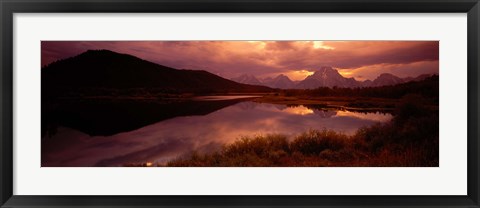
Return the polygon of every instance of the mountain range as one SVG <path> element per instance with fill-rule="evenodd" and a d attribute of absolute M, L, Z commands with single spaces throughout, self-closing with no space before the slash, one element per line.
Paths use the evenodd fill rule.
<path fill-rule="evenodd" d="M 259 79 L 252 75 L 244 74 L 231 80 L 241 83 L 267 86 L 272 88 L 287 89 L 314 89 L 320 87 L 338 87 L 345 88 L 368 87 L 374 87 L 395 85 L 412 81 L 420 81 L 432 76 L 433 75 L 424 74 L 417 77 L 411 77 L 401 78 L 389 73 L 383 73 L 373 80 L 358 81 L 353 78 L 347 78 L 342 76 L 336 69 L 327 66 L 323 66 L 311 75 L 307 76 L 304 80 L 298 81 L 293 81 L 287 76 L 281 74 L 274 78 Z"/>
<path fill-rule="evenodd" d="M 420 81 L 432 75 L 423 75 L 416 77 L 400 78 L 386 73 L 379 75 L 375 80 L 358 81 L 353 78 L 344 78 L 335 68 L 324 66 L 319 69 L 301 81 L 292 81 L 288 76 L 281 74 L 274 78 L 259 79 L 252 75 L 243 75 L 230 80 L 203 70 L 176 69 L 147 61 L 128 54 L 122 54 L 107 50 L 89 50 L 79 55 L 54 62 L 41 68 L 42 84 L 42 96 L 72 95 L 76 93 L 97 94 L 105 94 L 101 90 L 111 94 L 118 92 L 125 92 L 125 89 L 145 90 L 163 93 L 194 93 L 257 92 L 273 92 L 272 88 L 287 89 L 312 89 L 320 87 L 341 87 L 346 88 L 394 85 L 411 81 Z"/>

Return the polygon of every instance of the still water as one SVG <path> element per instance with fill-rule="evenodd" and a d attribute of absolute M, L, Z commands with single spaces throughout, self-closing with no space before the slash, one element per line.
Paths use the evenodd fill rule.
<path fill-rule="evenodd" d="M 42 167 L 85 166 L 121 166 L 126 164 L 151 162 L 156 163 L 163 163 L 192 151 L 209 152 L 216 150 L 224 144 L 230 143 L 243 136 L 247 136 L 267 134 L 283 134 L 293 137 L 310 129 L 328 129 L 347 134 L 352 134 L 361 127 L 371 125 L 377 122 L 385 122 L 391 119 L 393 115 L 386 113 L 372 112 L 368 113 L 316 108 L 302 105 L 293 106 L 259 103 L 244 100 L 201 114 L 189 113 L 165 119 L 136 129 L 105 136 L 85 133 L 77 129 L 60 125 L 56 128 L 55 133 L 42 138 Z M 217 101 L 221 98 L 208 97 L 207 100 Z M 189 103 L 194 106 L 197 101 Z"/>

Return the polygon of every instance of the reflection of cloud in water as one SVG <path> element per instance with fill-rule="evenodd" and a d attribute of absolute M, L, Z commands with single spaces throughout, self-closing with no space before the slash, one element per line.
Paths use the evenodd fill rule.
<path fill-rule="evenodd" d="M 290 136 L 297 135 L 310 129 L 329 129 L 348 134 L 352 134 L 360 127 L 373 124 L 377 121 L 385 121 L 392 117 L 388 114 L 358 113 L 341 111 L 315 110 L 302 106 L 278 108 L 279 105 L 244 102 L 233 105 L 203 116 L 178 117 L 160 122 L 132 131 L 105 137 L 90 137 L 73 129 L 59 128 L 59 132 L 54 137 L 42 139 L 42 166 L 119 166 L 127 163 L 164 162 L 194 150 L 205 152 L 214 150 L 223 144 L 232 142 L 242 136 L 276 133 L 285 134 Z"/>
<path fill-rule="evenodd" d="M 368 120 L 380 122 L 386 122 L 392 119 L 392 118 L 391 114 L 375 113 L 369 113 L 371 112 L 365 113 L 358 112 L 342 111 L 337 111 L 336 117 L 353 117 L 365 120 Z"/>
<path fill-rule="evenodd" d="M 308 108 L 302 105 L 299 106 L 291 107 L 289 107 L 284 109 L 281 111 L 285 112 L 298 115 L 303 115 L 314 114 L 314 110 Z"/>

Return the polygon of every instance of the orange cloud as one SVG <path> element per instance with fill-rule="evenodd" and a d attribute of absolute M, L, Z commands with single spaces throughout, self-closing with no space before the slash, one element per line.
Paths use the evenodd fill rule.
<path fill-rule="evenodd" d="M 287 75 L 294 79 L 301 79 L 321 66 L 331 66 L 340 70 L 343 75 L 363 79 L 371 79 L 382 73 L 388 72 L 402 77 L 409 76 L 415 76 L 426 73 L 438 73 L 439 45 L 438 41 L 42 41 L 42 66 L 57 60 L 77 55 L 89 49 L 106 49 L 129 54 L 163 65 L 181 69 L 203 69 L 227 78 L 245 74 L 251 74 L 258 77 L 275 76 L 282 73 Z"/>

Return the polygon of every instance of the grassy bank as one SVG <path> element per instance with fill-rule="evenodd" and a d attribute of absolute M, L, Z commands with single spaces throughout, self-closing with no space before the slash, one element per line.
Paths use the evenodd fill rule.
<path fill-rule="evenodd" d="M 350 136 L 328 130 L 311 130 L 289 140 L 285 135 L 268 135 L 242 138 L 231 144 L 226 145 L 219 151 L 207 154 L 192 153 L 188 155 L 169 162 L 166 166 L 199 167 L 243 167 L 247 166 L 256 167 L 312 166 L 350 167 L 357 166 L 381 166 L 434 167 L 439 165 L 439 145 L 438 141 L 439 129 L 438 111 L 429 107 L 421 96 L 409 95 L 401 99 L 397 104 L 395 110 L 395 116 L 392 121 L 359 129 L 354 135 Z"/>

